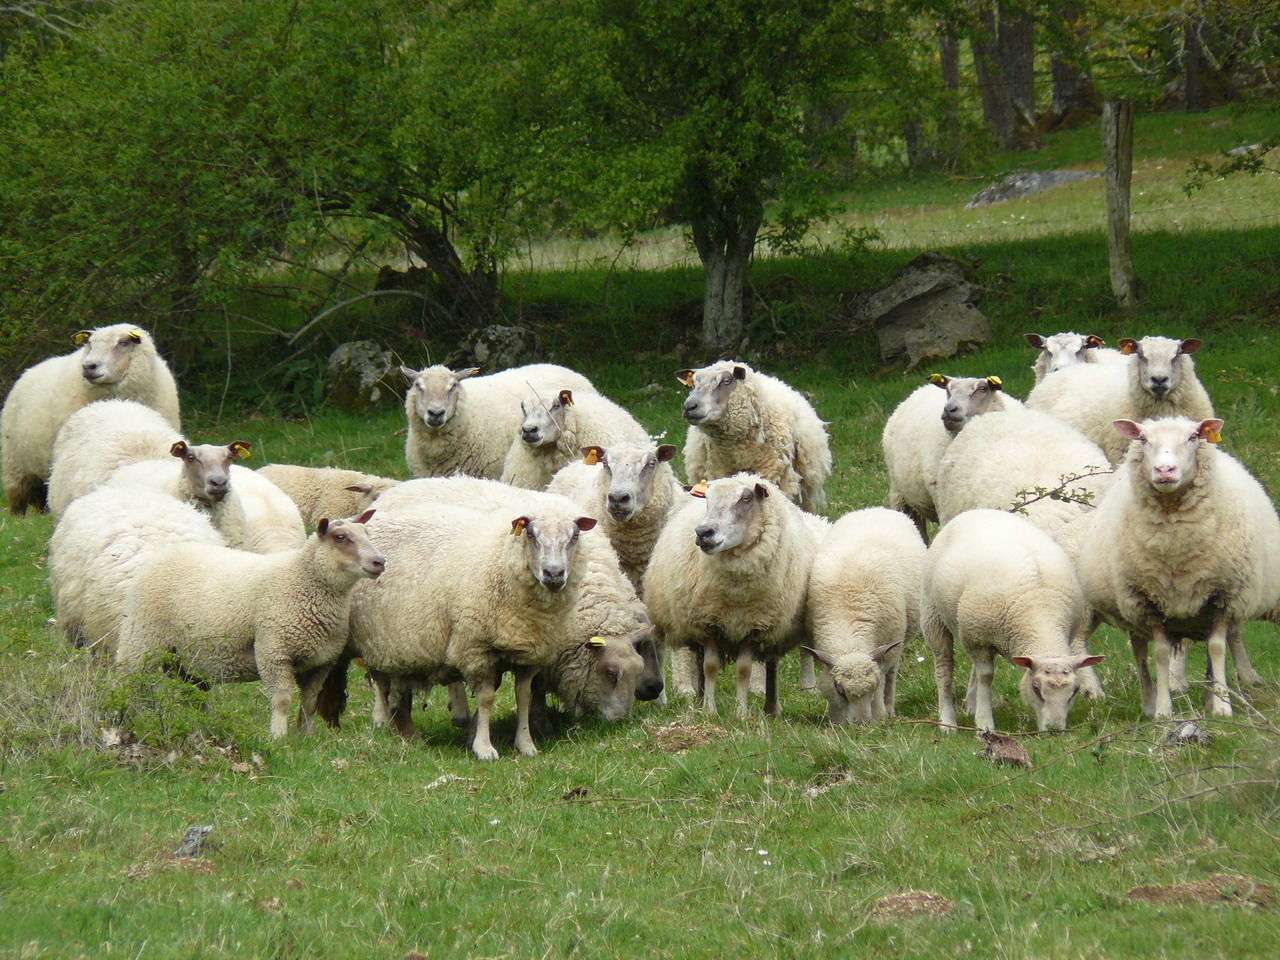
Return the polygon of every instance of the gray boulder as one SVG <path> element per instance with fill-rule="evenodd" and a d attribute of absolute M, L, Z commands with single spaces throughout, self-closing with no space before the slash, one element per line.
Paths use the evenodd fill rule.
<path fill-rule="evenodd" d="M 511 325 L 492 325 L 473 330 L 460 342 L 459 349 L 448 359 L 448 365 L 453 367 L 470 365 L 479 366 L 488 374 L 537 361 L 539 346 L 535 332 L 530 327 Z"/>
<path fill-rule="evenodd" d="M 998 182 L 983 189 L 966 205 L 966 209 L 995 204 L 1024 197 L 1062 184 L 1099 178 L 1101 174 L 1097 172 L 1064 170 L 1056 171 L 1033 171 L 1011 175 Z"/>
<path fill-rule="evenodd" d="M 366 340 L 343 343 L 330 355 L 326 369 L 326 381 L 327 395 L 338 409 L 348 412 L 366 412 L 385 402 L 399 403 L 407 384 L 392 353 L 376 343 Z"/>

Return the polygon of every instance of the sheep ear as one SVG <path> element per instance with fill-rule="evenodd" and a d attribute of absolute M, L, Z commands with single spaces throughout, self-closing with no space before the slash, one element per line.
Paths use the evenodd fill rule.
<path fill-rule="evenodd" d="M 1221 439 L 1221 430 L 1225 422 L 1220 419 L 1206 419 L 1200 423 L 1198 430 L 1199 436 L 1211 443 L 1218 443 Z"/>
<path fill-rule="evenodd" d="M 1002 380 L 996 376 L 990 376 L 985 379 L 993 390 L 1002 390 L 1003 386 Z"/>
<path fill-rule="evenodd" d="M 469 378 L 477 375 L 481 372 L 479 367 L 475 367 L 453 372 L 456 379 L 461 380 Z"/>
<path fill-rule="evenodd" d="M 73 335 L 73 343 L 77 346 L 82 346 L 91 338 L 91 331 L 87 330 L 81 330 Z"/>
<path fill-rule="evenodd" d="M 694 371 L 690 369 L 683 369 L 675 372 L 676 379 L 688 388 L 692 388 Z"/>
<path fill-rule="evenodd" d="M 1131 355 L 1137 350 L 1138 346 L 1137 341 L 1131 338 L 1124 338 L 1116 342 L 1120 352 L 1122 355 Z"/>
<path fill-rule="evenodd" d="M 1075 663 L 1076 669 L 1093 666 L 1105 659 L 1105 655 L 1088 655 L 1077 659 Z"/>
<path fill-rule="evenodd" d="M 419 375 L 419 371 L 405 365 L 401 365 L 399 369 L 404 376 L 411 382 L 415 381 Z"/>
<path fill-rule="evenodd" d="M 747 371 L 745 367 L 738 365 L 733 368 L 733 375 L 736 380 L 745 380 Z"/>
<path fill-rule="evenodd" d="M 928 383 L 945 389 L 950 379 L 941 374 L 935 373 L 929 376 L 927 380 Z"/>
<path fill-rule="evenodd" d="M 357 517 L 354 522 L 361 524 L 365 524 L 373 517 L 377 510 L 370 508 Z"/>
<path fill-rule="evenodd" d="M 761 483 L 757 483 L 754 488 L 754 492 L 757 500 L 763 500 L 768 498 L 769 492 L 767 488 Z"/>
<path fill-rule="evenodd" d="M 1045 345 L 1045 338 L 1041 335 L 1032 333 L 1028 333 L 1023 335 L 1027 343 L 1034 348 L 1040 349 L 1044 349 Z"/>
<path fill-rule="evenodd" d="M 585 446 L 579 449 L 583 455 L 583 462 L 589 466 L 593 466 L 597 464 L 604 458 L 605 452 L 604 448 L 597 446 Z"/>
<path fill-rule="evenodd" d="M 1010 662 L 1016 666 L 1028 669 L 1034 669 L 1034 662 L 1033 658 L 1022 656 L 1016 656 L 1011 658 L 1010 657 Z"/>
<path fill-rule="evenodd" d="M 563 405 L 573 405 L 573 399 L 572 390 L 564 389 L 559 392 L 558 398 Z"/>
<path fill-rule="evenodd" d="M 1105 345 L 1105 340 L 1095 335 L 1089 335 L 1085 341 L 1085 348 L 1097 348 Z"/>
<path fill-rule="evenodd" d="M 584 516 L 576 519 L 575 524 L 580 531 L 586 532 L 595 528 L 597 524 L 597 520 L 593 518 Z"/>
<path fill-rule="evenodd" d="M 879 663 L 885 654 L 902 644 L 903 640 L 899 640 L 892 643 L 879 646 L 873 649 L 869 655 L 872 660 Z"/>
<path fill-rule="evenodd" d="M 367 485 L 352 485 L 343 488 L 345 491 L 364 494 L 371 492 L 371 488 Z"/>
<path fill-rule="evenodd" d="M 657 449 L 657 457 L 660 462 L 668 462 L 672 460 L 677 452 L 677 448 L 673 445 L 669 444 L 662 444 Z"/>
<path fill-rule="evenodd" d="M 1141 425 L 1132 420 L 1124 419 L 1119 419 L 1112 421 L 1114 428 L 1120 433 L 1131 440 L 1137 439 L 1142 436 L 1142 430 Z"/>
<path fill-rule="evenodd" d="M 649 641 L 655 629 L 654 624 L 645 624 L 630 634 L 627 639 L 634 645 L 642 644 Z"/>
<path fill-rule="evenodd" d="M 830 668 L 834 666 L 834 659 L 826 653 L 807 646 L 800 646 L 801 651 L 808 654 L 816 661 Z"/>
<path fill-rule="evenodd" d="M 316 529 L 316 534 L 319 539 L 324 539 L 328 532 L 330 521 L 326 518 L 322 518 L 317 522 Z"/>
<path fill-rule="evenodd" d="M 251 443 L 243 441 L 235 441 L 227 446 L 228 452 L 232 459 L 244 459 L 250 457 Z"/>
<path fill-rule="evenodd" d="M 134 344 L 138 344 L 142 342 L 142 336 L 141 331 L 134 329 L 127 334 L 128 339 Z"/>
<path fill-rule="evenodd" d="M 513 520 L 511 524 L 513 536 L 518 536 L 523 533 L 529 522 L 530 518 L 526 516 L 522 516 Z"/>
<path fill-rule="evenodd" d="M 188 448 L 185 441 L 179 440 L 172 444 L 169 451 L 171 456 L 178 458 L 182 458 L 186 455 Z"/>
<path fill-rule="evenodd" d="M 1188 339 L 1182 341 L 1179 350 L 1179 354 L 1191 354 L 1197 351 L 1202 345 L 1202 340 L 1194 338 Z"/>

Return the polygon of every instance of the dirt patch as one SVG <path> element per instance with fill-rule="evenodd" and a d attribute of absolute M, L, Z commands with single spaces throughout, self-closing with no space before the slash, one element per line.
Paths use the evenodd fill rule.
<path fill-rule="evenodd" d="M 901 919 L 924 916 L 929 917 L 939 917 L 948 914 L 954 905 L 952 901 L 932 891 L 915 890 L 883 898 L 871 908 L 869 919 L 878 923 L 886 923 Z"/>
<path fill-rule="evenodd" d="M 715 737 L 723 736 L 725 730 L 713 724 L 678 720 L 669 724 L 654 728 L 651 734 L 658 748 L 668 753 L 680 753 L 695 747 L 706 745 Z"/>
<path fill-rule="evenodd" d="M 1131 889 L 1126 895 L 1128 899 L 1152 904 L 1171 905 L 1209 904 L 1226 902 L 1239 905 L 1272 907 L 1276 902 L 1276 893 L 1272 886 L 1240 876 L 1217 875 L 1203 880 L 1171 885 L 1145 885 Z"/>
<path fill-rule="evenodd" d="M 151 876 L 176 870 L 181 870 L 195 874 L 205 874 L 217 872 L 215 865 L 207 860 L 164 855 L 134 865 L 127 872 L 128 879 L 135 881 L 145 880 Z"/>
<path fill-rule="evenodd" d="M 804 789 L 804 797 L 814 799 L 839 786 L 856 784 L 859 782 L 855 776 L 847 770 L 835 769 L 818 774 L 812 783 Z"/>

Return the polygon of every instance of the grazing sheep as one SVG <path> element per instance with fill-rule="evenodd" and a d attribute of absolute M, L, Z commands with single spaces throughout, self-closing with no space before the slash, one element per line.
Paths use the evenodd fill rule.
<path fill-rule="evenodd" d="M 581 505 L 585 512 L 601 521 L 601 529 L 616 551 L 624 572 L 639 591 L 654 546 L 672 506 L 677 482 L 669 464 L 677 449 L 669 444 L 657 446 L 646 444 L 616 444 L 606 449 L 596 446 L 583 448 L 584 459 L 567 465 L 556 474 L 548 487 L 548 492 L 565 496 Z"/>
<path fill-rule="evenodd" d="M 502 473 L 504 460 L 521 423 L 520 402 L 532 390 L 550 393 L 567 388 L 581 395 L 595 391 L 588 379 L 564 367 L 548 364 L 533 364 L 478 377 L 478 368 L 454 372 L 439 364 L 419 371 L 401 366 L 402 373 L 412 382 L 404 403 L 408 422 L 406 458 L 411 473 L 417 477 L 464 475 L 497 479 Z"/>
<path fill-rule="evenodd" d="M 1122 362 L 1122 354 L 1113 349 L 1104 349 L 1105 340 L 1095 335 L 1083 335 L 1072 332 L 1064 332 L 1047 337 L 1029 333 L 1024 335 L 1027 342 L 1039 351 L 1032 369 L 1037 385 L 1049 374 L 1079 364 L 1101 362 L 1107 363 Z"/>
<path fill-rule="evenodd" d="M 11 514 L 22 515 L 29 506 L 45 509 L 45 485 L 50 473 L 53 444 L 58 431 L 71 413 L 97 400 L 115 398 L 134 400 L 159 412 L 177 432 L 180 428 L 177 388 L 166 363 L 157 354 L 150 333 L 128 324 L 119 324 L 75 333 L 74 342 L 80 349 L 72 353 L 50 358 L 26 370 L 15 382 L 0 413 L 0 444 L 3 454 L 3 480 Z"/>
<path fill-rule="evenodd" d="M 1177 340 L 1160 337 L 1145 337 L 1140 341 L 1120 339 L 1119 352 L 1126 358 L 1124 363 L 1083 364 L 1067 368 L 1037 384 L 1027 399 L 1027 407 L 1054 415 L 1081 431 L 1088 439 L 1100 446 L 1112 464 L 1120 464 L 1128 451 L 1128 441 L 1111 426 L 1115 419 L 1141 420 L 1180 416 L 1198 420 L 1214 417 L 1212 403 L 1196 375 L 1192 355 L 1203 344 L 1199 339 Z"/>
<path fill-rule="evenodd" d="M 182 542 L 217 548 L 224 544 L 207 515 L 191 505 L 157 493 L 149 487 L 120 487 L 97 488 L 72 501 L 67 507 L 51 537 L 48 549 L 48 574 L 56 623 L 74 646 L 89 648 L 113 660 L 116 651 L 127 588 L 139 570 L 157 551 Z"/>
<path fill-rule="evenodd" d="M 1038 730 L 1066 729 L 1069 707 L 1081 685 L 1076 670 L 1097 664 L 1103 657 L 1077 654 L 1093 622 L 1079 580 L 1065 551 L 1023 517 L 995 510 L 973 510 L 961 514 L 941 529 L 925 556 L 920 607 L 921 628 L 934 654 L 940 721 L 953 731 L 957 718 L 952 700 L 953 642 L 958 637 L 974 663 L 966 704 L 979 730 L 994 731 L 991 697 L 995 653 L 1024 669 L 1021 684 L 1022 697 L 1035 713 Z"/>
<path fill-rule="evenodd" d="M 678 371 L 676 377 L 690 389 L 682 410 L 689 427 L 684 452 L 686 473 L 691 482 L 728 477 L 741 471 L 756 474 L 774 483 L 786 497 L 807 511 L 817 512 L 825 506 L 824 485 L 833 465 L 825 426 L 805 397 L 782 381 L 734 361 L 722 361 L 700 369 Z"/>
<path fill-rule="evenodd" d="M 349 517 L 362 513 L 385 491 L 396 485 L 399 481 L 356 471 L 333 468 L 314 468 L 285 464 L 269 464 L 257 469 L 256 474 L 269 480 L 290 498 L 298 509 L 305 525 L 311 528 L 321 517 Z"/>
<path fill-rule="evenodd" d="M 1206 707 L 1214 715 L 1231 716 L 1224 656 L 1229 645 L 1242 683 L 1255 678 L 1238 635 L 1243 623 L 1266 616 L 1280 598 L 1280 520 L 1266 492 L 1238 461 L 1215 447 L 1223 421 L 1177 417 L 1145 421 L 1117 420 L 1114 428 L 1131 443 L 1127 459 L 1099 503 L 1080 546 L 1079 570 L 1088 600 L 1106 619 L 1128 631 L 1137 666 L 1146 714 L 1162 719 L 1172 715 L 1169 667 L 1171 637 L 1207 640 L 1209 661 Z M 1147 662 L 1148 641 L 1154 642 L 1157 673 L 1153 690 Z"/>
<path fill-rule="evenodd" d="M 818 542 L 820 518 L 811 518 L 784 497 L 774 483 L 751 474 L 740 474 L 705 485 L 705 502 L 696 498 L 676 509 L 657 542 L 645 580 L 644 598 L 660 639 L 673 646 L 691 644 L 703 647 L 703 710 L 715 714 L 715 685 L 722 657 L 736 658 L 738 714 L 745 717 L 752 660 L 758 656 L 766 662 L 766 715 L 778 714 L 776 671 L 778 658 L 802 642 L 804 631 L 805 602 L 809 573 Z"/>
<path fill-rule="evenodd" d="M 894 715 L 896 679 L 902 644 L 917 633 L 920 584 L 926 548 L 912 522 L 898 511 L 877 507 L 851 512 L 838 520 L 818 547 L 809 576 L 806 621 L 813 645 L 803 649 L 823 666 L 816 687 L 829 703 L 829 718 L 833 724 L 864 723 Z"/>
<path fill-rule="evenodd" d="M 354 520 L 320 520 L 315 533 L 298 549 L 263 556 L 205 544 L 179 544 L 155 552 L 135 576 L 126 594 L 124 615 L 116 661 L 126 670 L 141 669 L 150 655 L 173 652 L 182 671 L 205 682 L 241 682 L 262 679 L 271 697 L 270 734 L 278 738 L 286 733 L 295 679 L 300 691 L 299 729 L 306 731 L 312 728 L 316 697 L 330 668 L 344 649 L 353 587 L 363 578 L 377 578 L 384 572 L 384 558 L 372 543 L 365 525 L 374 512 L 369 511 Z"/>
<path fill-rule="evenodd" d="M 933 373 L 925 385 L 918 388 L 899 404 L 886 422 L 882 436 L 882 447 L 890 482 L 889 505 L 912 519 L 927 543 L 926 520 L 937 521 L 935 490 L 938 469 L 949 444 L 973 418 L 992 412 L 1021 408 L 1020 402 L 1005 393 L 998 377 L 976 378 L 955 378 Z"/>
<path fill-rule="evenodd" d="M 521 403 L 523 418 L 518 435 L 512 442 L 504 462 L 501 477 L 502 482 L 527 489 L 544 490 L 558 470 L 580 457 L 582 448 L 588 445 L 607 447 L 623 444 L 643 445 L 649 442 L 648 432 L 626 410 L 601 395 L 589 394 L 576 397 L 570 389 L 560 389 L 555 395 L 528 395 Z"/>
<path fill-rule="evenodd" d="M 180 432 L 156 410 L 132 400 L 110 399 L 91 403 L 70 415 L 58 432 L 54 445 L 48 485 L 48 510 L 56 520 L 73 500 L 102 484 L 115 469 L 124 465 L 167 456 L 173 444 L 182 439 Z"/>
<path fill-rule="evenodd" d="M 490 741 L 489 720 L 502 672 L 514 671 L 517 707 L 516 748 L 529 757 L 537 754 L 529 729 L 533 675 L 559 657 L 562 646 L 586 641 L 572 635 L 573 615 L 587 561 L 578 546 L 581 532 L 592 529 L 595 520 L 551 510 L 511 518 L 504 514 L 494 516 L 451 505 L 435 504 L 374 522 L 372 532 L 389 556 L 391 571 L 382 582 L 357 588 L 351 605 L 350 644 L 369 669 L 391 677 L 398 687 L 396 723 L 403 734 L 413 729 L 409 717 L 414 682 L 448 683 L 461 678 L 475 691 L 477 702 L 472 748 L 478 758 L 491 761 L 499 756 Z"/>

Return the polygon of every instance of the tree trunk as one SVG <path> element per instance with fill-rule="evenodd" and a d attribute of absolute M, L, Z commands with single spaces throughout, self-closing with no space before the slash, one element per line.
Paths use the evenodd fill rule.
<path fill-rule="evenodd" d="M 1071 116 L 1081 117 L 1100 114 L 1101 110 L 1101 97 L 1094 86 L 1087 65 L 1082 65 L 1081 49 L 1085 38 L 1085 29 L 1079 11 L 1074 2 L 1058 6 L 1054 13 L 1063 26 L 1064 34 L 1059 48 L 1051 52 L 1050 67 L 1052 82 L 1052 95 L 1051 110 L 1059 126 Z"/>
<path fill-rule="evenodd" d="M 694 241 L 706 273 L 703 321 L 703 341 L 708 353 L 723 357 L 731 356 L 739 347 L 745 334 L 744 300 L 747 275 L 763 211 L 758 209 L 735 223 L 712 223 L 697 221 L 692 224 Z"/>
<path fill-rule="evenodd" d="M 1210 105 L 1206 79 L 1211 69 L 1202 47 L 1200 33 L 1204 26 L 1203 21 L 1194 18 L 1188 20 L 1184 27 L 1183 38 L 1183 62 L 1185 78 L 1185 109 L 1189 111 L 1199 111 L 1207 109 Z"/>
<path fill-rule="evenodd" d="M 909 116 L 904 122 L 903 134 L 907 152 L 908 168 L 915 169 L 929 165 L 937 159 L 937 150 L 927 140 L 922 119 L 918 114 Z"/>
<path fill-rule="evenodd" d="M 978 80 L 985 124 L 1004 150 L 1016 149 L 1019 144 L 1016 119 L 1001 71 L 997 40 L 998 34 L 995 10 L 990 3 L 982 2 L 977 9 L 979 28 L 971 38 L 975 70 Z"/>
<path fill-rule="evenodd" d="M 947 92 L 942 109 L 940 123 L 942 161 L 947 168 L 954 168 L 959 162 L 962 150 L 958 112 L 959 102 L 960 67 L 958 38 L 948 25 L 940 25 L 938 39 L 942 79 Z"/>
<path fill-rule="evenodd" d="M 1001 2 L 998 6 L 999 20 L 997 42 L 1001 74 L 1009 101 L 1019 124 L 1028 129 L 1034 126 L 1036 121 L 1036 103 L 1034 57 L 1034 17 L 1029 11 L 1012 8 Z"/>
<path fill-rule="evenodd" d="M 413 254 L 423 261 L 438 281 L 450 306 L 450 318 L 463 326 L 484 325 L 498 315 L 500 302 L 496 272 L 477 269 L 469 272 L 465 269 L 456 249 L 444 231 L 434 224 L 415 218 L 409 222 L 401 221 L 407 229 L 405 240 Z"/>

